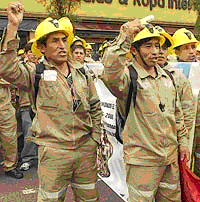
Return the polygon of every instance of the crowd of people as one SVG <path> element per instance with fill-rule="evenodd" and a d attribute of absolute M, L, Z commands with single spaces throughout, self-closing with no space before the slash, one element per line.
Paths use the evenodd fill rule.
<path fill-rule="evenodd" d="M 138 19 L 122 24 L 119 34 L 114 41 L 104 42 L 92 57 L 93 48 L 86 40 L 74 35 L 73 26 L 67 16 L 58 20 L 50 18 L 43 20 L 37 27 L 35 31 L 35 37 L 27 43 L 24 49 L 17 51 L 19 42 L 17 34 L 17 29 L 23 18 L 24 8 L 22 3 L 12 1 L 7 9 L 8 24 L 4 31 L 1 43 L 0 58 L 0 135 L 1 145 L 3 153 L 3 160 L 2 164 L 6 175 L 18 179 L 23 178 L 23 171 L 28 171 L 33 165 L 35 161 L 38 165 L 39 188 L 38 201 L 64 201 L 67 188 L 70 183 L 77 201 L 100 201 L 96 183 L 98 176 L 96 160 L 97 156 L 97 147 L 101 145 L 102 123 L 101 119 L 103 115 L 99 98 L 95 88 L 95 78 L 101 79 L 109 90 L 117 97 L 117 106 L 123 118 L 126 112 L 126 102 L 131 83 L 131 68 L 137 72 L 137 87 L 136 102 L 131 103 L 125 126 L 121 135 L 123 140 L 124 162 L 126 166 L 126 181 L 129 193 L 129 201 L 155 201 L 159 202 L 181 201 L 181 193 L 178 158 L 190 160 L 189 141 L 191 132 L 195 123 L 194 156 L 194 173 L 200 177 L 200 94 L 197 103 L 197 112 L 195 108 L 195 100 L 190 82 L 181 72 L 173 68 L 172 62 L 200 62 L 200 45 L 192 32 L 184 28 L 178 29 L 172 36 L 161 27 L 152 25 L 148 22 L 144 24 Z M 98 75 L 87 67 L 86 63 L 102 63 L 104 67 L 102 74 Z"/>

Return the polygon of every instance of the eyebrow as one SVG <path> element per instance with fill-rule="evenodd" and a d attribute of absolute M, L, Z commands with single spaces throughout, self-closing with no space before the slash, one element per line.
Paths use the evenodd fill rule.
<path fill-rule="evenodd" d="M 57 39 L 58 39 L 61 37 L 56 37 L 56 36 L 52 38 L 52 40 Z M 62 36 L 61 39 L 67 39 L 67 36 L 64 36 L 63 38 Z"/>

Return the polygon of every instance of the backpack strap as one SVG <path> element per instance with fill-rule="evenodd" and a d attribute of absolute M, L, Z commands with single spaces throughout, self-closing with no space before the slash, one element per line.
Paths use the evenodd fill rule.
<path fill-rule="evenodd" d="M 166 69 L 163 69 L 170 78 L 171 79 L 173 84 L 176 90 L 176 87 L 174 77 L 173 77 L 171 72 Z"/>
<path fill-rule="evenodd" d="M 125 109 L 125 116 L 124 118 L 118 110 L 117 109 L 116 116 L 117 116 L 116 121 L 116 129 L 115 136 L 118 141 L 122 144 L 123 144 L 123 141 L 121 137 L 121 134 L 124 128 L 126 120 L 128 116 L 130 109 L 131 102 L 133 99 L 134 106 L 134 108 L 136 104 L 137 88 L 137 80 L 138 76 L 137 72 L 133 66 L 129 66 L 130 78 L 131 80 L 129 84 L 128 91 L 128 95 L 126 100 Z"/>
<path fill-rule="evenodd" d="M 126 120 L 126 119 L 128 116 L 130 110 L 131 100 L 132 96 L 133 98 L 134 108 L 136 104 L 137 85 L 137 79 L 138 75 L 137 72 L 133 66 L 130 66 L 129 68 L 130 76 L 131 80 L 129 84 L 129 88 L 128 95 L 126 103 L 125 112 L 125 122 Z"/>
<path fill-rule="evenodd" d="M 36 101 L 39 89 L 39 82 L 41 78 L 41 75 L 44 71 L 46 69 L 44 64 L 42 62 L 36 65 L 36 71 L 34 85 L 35 92 L 34 93 L 34 103 L 36 103 Z"/>

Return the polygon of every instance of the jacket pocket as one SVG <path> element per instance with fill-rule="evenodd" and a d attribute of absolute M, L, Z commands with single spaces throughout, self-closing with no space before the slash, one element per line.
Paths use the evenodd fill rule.
<path fill-rule="evenodd" d="M 137 98 L 137 104 L 140 111 L 146 116 L 153 116 L 159 113 L 160 113 L 159 108 L 159 102 L 156 94 L 143 89 L 138 88 L 137 91 L 137 95 L 136 100 Z"/>
<path fill-rule="evenodd" d="M 39 88 L 40 93 L 39 96 L 39 104 L 41 107 L 50 108 L 57 108 L 58 106 L 58 95 L 57 97 L 58 89 L 57 82 L 55 81 L 46 81 L 42 80 L 41 83 L 40 87 Z"/>

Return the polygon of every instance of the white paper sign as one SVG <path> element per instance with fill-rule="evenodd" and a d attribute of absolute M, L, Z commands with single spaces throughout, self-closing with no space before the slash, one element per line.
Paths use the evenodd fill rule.
<path fill-rule="evenodd" d="M 57 71 L 55 70 L 44 70 L 44 80 L 47 81 L 56 81 L 57 77 Z"/>
<path fill-rule="evenodd" d="M 95 86 L 101 102 L 101 106 L 103 113 L 103 118 L 102 120 L 104 127 L 109 135 L 114 135 L 116 130 L 116 97 L 112 95 L 110 91 L 107 88 L 103 82 L 99 79 L 96 80 Z"/>

